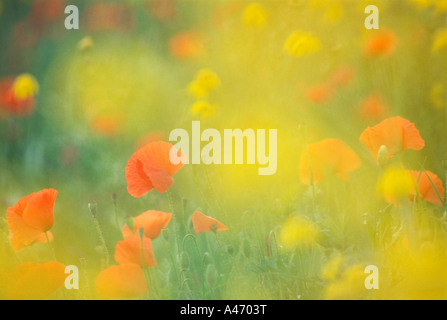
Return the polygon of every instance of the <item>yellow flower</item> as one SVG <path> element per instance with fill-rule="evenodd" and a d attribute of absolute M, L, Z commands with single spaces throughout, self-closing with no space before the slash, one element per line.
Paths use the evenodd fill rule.
<path fill-rule="evenodd" d="M 321 46 L 319 39 L 306 32 L 299 30 L 295 31 L 289 36 L 284 45 L 284 51 L 290 55 L 298 57 L 305 56 L 309 55 L 316 52 L 320 50 Z"/>
<path fill-rule="evenodd" d="M 327 280 L 331 280 L 335 278 L 338 274 L 340 270 L 340 268 L 343 262 L 343 259 L 341 255 L 337 255 L 326 263 L 322 270 L 322 277 Z"/>
<path fill-rule="evenodd" d="M 39 85 L 37 81 L 32 75 L 28 74 L 22 74 L 15 78 L 13 86 L 14 95 L 16 99 L 21 100 L 25 100 L 32 97 L 39 92 Z"/>
<path fill-rule="evenodd" d="M 266 20 L 266 12 L 264 8 L 260 4 L 256 3 L 252 3 L 245 8 L 244 13 L 244 21 L 246 25 L 251 26 L 257 27 L 261 27 L 265 24 Z"/>
<path fill-rule="evenodd" d="M 220 85 L 220 80 L 216 73 L 208 69 L 201 69 L 196 76 L 195 80 L 189 85 L 189 92 L 197 99 L 203 98 L 208 95 L 209 92 L 215 88 Z"/>
<path fill-rule="evenodd" d="M 422 9 L 425 9 L 429 7 L 433 4 L 434 0 L 412 0 L 413 3 L 417 6 Z"/>
<path fill-rule="evenodd" d="M 201 100 L 196 102 L 192 105 L 190 111 L 191 109 L 192 114 L 196 116 L 199 115 L 205 117 L 209 117 L 215 114 L 216 110 L 216 106 L 212 105 L 205 101 Z"/>
<path fill-rule="evenodd" d="M 441 109 L 445 107 L 445 96 L 446 92 L 445 87 L 443 84 L 438 82 L 434 84 L 430 91 L 429 96 L 430 101 L 435 108 L 437 109 Z"/>
<path fill-rule="evenodd" d="M 318 235 L 318 230 L 316 226 L 310 221 L 304 217 L 300 216 L 295 216 L 288 219 L 284 224 L 280 232 L 279 237 L 279 242 L 287 249 L 293 249 L 297 247 L 310 244 L 315 241 Z"/>
<path fill-rule="evenodd" d="M 435 12 L 438 13 L 442 13 L 447 11 L 447 1 L 445 0 L 435 0 Z"/>
<path fill-rule="evenodd" d="M 399 168 L 388 168 L 383 174 L 380 179 L 377 186 L 377 192 L 383 196 L 387 202 L 391 203 L 398 204 L 401 199 L 407 198 L 414 192 L 415 186 L 411 174 L 407 171 L 403 169 Z"/>
<path fill-rule="evenodd" d="M 437 32 L 436 37 L 433 43 L 432 48 L 432 52 L 436 52 L 446 47 L 447 45 L 447 29 L 445 29 Z"/>
<path fill-rule="evenodd" d="M 364 282 L 367 275 L 364 272 L 364 268 L 360 265 L 355 265 L 345 270 L 340 280 L 335 281 L 328 286 L 325 291 L 325 298 L 329 300 L 357 300 L 363 297 L 361 296 L 366 290 L 364 286 Z"/>

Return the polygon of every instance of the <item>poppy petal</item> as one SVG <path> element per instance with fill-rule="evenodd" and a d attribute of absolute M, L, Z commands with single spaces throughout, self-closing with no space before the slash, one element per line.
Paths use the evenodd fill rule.
<path fill-rule="evenodd" d="M 195 231 L 197 235 L 198 234 L 205 232 L 212 231 L 222 231 L 229 230 L 229 228 L 222 223 L 215 219 L 211 217 L 205 215 L 199 211 L 195 211 L 193 214 L 192 219 L 192 223 Z"/>

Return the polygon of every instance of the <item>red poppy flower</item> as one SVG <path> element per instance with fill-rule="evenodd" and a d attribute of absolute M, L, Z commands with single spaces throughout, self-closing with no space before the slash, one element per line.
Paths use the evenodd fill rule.
<path fill-rule="evenodd" d="M 175 165 L 170 162 L 170 154 L 171 148 L 175 148 L 171 144 L 161 141 L 153 142 L 140 149 L 132 155 L 126 167 L 125 172 L 129 194 L 135 197 L 140 197 L 155 188 L 158 192 L 163 193 L 167 191 L 172 185 L 174 181 L 172 177 L 184 164 L 181 162 Z"/>
<path fill-rule="evenodd" d="M 23 249 L 23 248 L 36 242 L 46 242 L 46 231 L 51 240 L 51 235 L 48 231 L 53 226 L 54 220 L 54 206 L 58 191 L 51 189 L 45 189 L 22 198 L 17 204 L 12 207 L 8 208 L 6 217 L 10 233 L 10 240 L 13 247 L 17 252 Z"/>
<path fill-rule="evenodd" d="M 437 205 L 442 206 L 442 201 L 444 201 L 445 191 L 442 180 L 438 176 L 432 172 L 428 171 L 423 172 L 419 171 L 410 171 L 414 181 L 417 185 L 417 189 L 421 200 L 427 201 Z M 414 194 L 410 195 L 410 199 L 414 199 Z M 436 190 L 432 187 L 435 186 Z M 441 198 L 438 197 L 438 193 Z"/>
<path fill-rule="evenodd" d="M 302 152 L 299 165 L 299 169 L 301 181 L 305 184 L 309 184 L 312 172 L 314 182 L 317 183 L 324 179 L 328 169 L 331 171 L 343 180 L 348 180 L 348 174 L 358 168 L 361 164 L 361 160 L 353 150 L 343 142 L 337 139 L 326 139 L 307 146 L 307 151 Z"/>
<path fill-rule="evenodd" d="M 369 127 L 360 135 L 360 142 L 364 144 L 368 148 L 375 159 L 377 159 L 378 153 L 381 146 L 386 145 L 388 152 L 388 157 L 390 158 L 399 152 L 408 149 L 420 150 L 424 148 L 425 144 L 414 124 L 408 120 L 401 117 L 394 117 L 386 119 L 374 127 Z"/>
<path fill-rule="evenodd" d="M 143 271 L 139 265 L 135 264 L 125 264 L 121 265 L 111 266 L 102 271 L 96 278 L 96 290 L 99 296 L 104 299 L 129 299 L 144 295 L 148 291 Z"/>
<path fill-rule="evenodd" d="M 202 213 L 196 210 L 193 214 L 192 218 L 192 222 L 194 230 L 197 234 L 204 233 L 202 232 L 217 231 L 224 231 L 229 230 L 229 228 L 219 221 L 211 217 L 207 216 Z"/>

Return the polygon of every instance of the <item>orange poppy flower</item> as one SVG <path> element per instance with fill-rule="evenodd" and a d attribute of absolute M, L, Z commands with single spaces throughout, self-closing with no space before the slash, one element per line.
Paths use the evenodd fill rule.
<path fill-rule="evenodd" d="M 222 223 L 215 219 L 211 217 L 207 216 L 202 213 L 196 210 L 193 214 L 192 218 L 192 222 L 194 230 L 197 234 L 199 234 L 203 232 L 213 231 L 222 231 L 229 230 L 229 228 Z"/>
<path fill-rule="evenodd" d="M 324 179 L 328 168 L 343 180 L 348 180 L 348 173 L 357 169 L 361 165 L 361 160 L 351 148 L 343 142 L 337 139 L 326 139 L 319 142 L 308 145 L 307 150 L 302 152 L 299 165 L 299 169 L 301 181 L 305 184 L 309 184 L 311 179 L 311 170 L 313 175 L 313 181 L 317 183 Z M 308 165 L 310 161 L 311 166 Z"/>
<path fill-rule="evenodd" d="M 133 219 L 135 228 L 134 229 L 134 234 L 126 224 L 123 228 L 123 235 L 124 239 L 138 233 L 139 228 L 144 228 L 145 236 L 153 240 L 157 238 L 161 233 L 162 229 L 166 228 L 170 221 L 172 217 L 172 213 L 167 213 L 160 211 L 151 210 L 143 213 Z"/>
<path fill-rule="evenodd" d="M 388 158 L 390 158 L 399 152 L 408 149 L 421 150 L 425 145 L 425 144 L 414 124 L 408 120 L 401 117 L 393 117 L 386 119 L 374 127 L 369 127 L 360 135 L 360 142 L 366 146 L 370 151 L 375 159 L 377 160 L 378 152 L 381 146 L 386 145 L 388 152 Z"/>
<path fill-rule="evenodd" d="M 171 148 L 174 148 L 171 144 L 161 141 L 157 141 L 149 144 L 140 149 L 132 155 L 126 167 L 125 172 L 128 187 L 127 188 L 128 192 L 134 197 L 140 197 L 155 188 L 158 192 L 163 193 L 167 191 L 172 185 L 174 181 L 172 177 L 183 165 L 182 161 L 176 165 L 172 164 L 169 157 Z"/>
<path fill-rule="evenodd" d="M 18 99 L 14 93 L 14 83 L 15 79 L 11 77 L 1 79 L 0 84 L 0 115 L 12 115 L 21 117 L 29 115 L 34 111 L 35 103 L 34 97 L 30 96 L 24 99 Z"/>
<path fill-rule="evenodd" d="M 47 242 L 45 234 L 53 226 L 54 220 L 54 206 L 58 191 L 51 189 L 45 189 L 43 190 L 32 194 L 22 198 L 17 204 L 12 207 L 8 208 L 6 217 L 10 233 L 10 240 L 13 247 L 16 251 L 20 251 L 25 247 L 35 242 Z M 49 232 L 50 239 L 52 237 Z"/>
<path fill-rule="evenodd" d="M 120 264 L 128 264 L 130 263 L 137 264 L 143 267 L 156 266 L 156 262 L 154 257 L 151 240 L 143 235 L 143 251 L 141 245 L 141 238 L 137 235 L 127 237 L 122 241 L 118 242 L 115 248 L 115 253 L 114 257 L 116 261 Z M 142 258 L 142 254 L 144 254 L 144 264 Z M 144 251 L 144 253 L 141 252 Z"/>
<path fill-rule="evenodd" d="M 394 32 L 390 31 L 386 31 L 379 34 L 371 38 L 368 42 L 365 49 L 366 55 L 370 57 L 386 56 L 391 55 L 394 51 L 397 45 L 397 38 Z"/>
<path fill-rule="evenodd" d="M 312 102 L 317 103 L 324 103 L 328 101 L 332 98 L 334 94 L 334 90 L 331 85 L 324 83 L 323 83 L 307 90 L 306 95 L 307 99 Z"/>
<path fill-rule="evenodd" d="M 199 56 L 204 52 L 204 48 L 202 42 L 196 33 L 192 32 L 184 32 L 175 35 L 170 39 L 169 43 L 169 47 L 171 54 L 175 57 L 180 59 L 189 58 L 195 58 Z"/>
<path fill-rule="evenodd" d="M 441 198 L 443 202 L 444 201 L 445 193 L 445 189 L 444 189 L 442 180 L 438 176 L 432 172 L 428 171 L 423 172 L 419 171 L 410 171 L 414 181 L 417 185 L 417 189 L 420 197 L 422 200 L 430 202 L 437 205 L 442 206 Z M 414 193 L 410 195 L 410 199 L 414 199 Z M 440 200 L 436 192 L 437 191 L 441 199 Z M 436 188 L 436 191 L 433 187 L 432 182 Z"/>
<path fill-rule="evenodd" d="M 329 82 L 333 87 L 337 88 L 347 86 L 352 82 L 355 77 L 355 70 L 351 68 L 347 67 L 341 67 L 333 72 L 330 77 Z"/>
<path fill-rule="evenodd" d="M 377 95 L 373 95 L 369 97 L 368 97 L 361 103 L 360 110 L 360 116 L 365 119 L 368 120 L 377 120 L 375 121 L 382 119 L 386 114 L 386 109 L 381 96 Z"/>
<path fill-rule="evenodd" d="M 96 279 L 96 290 L 99 296 L 103 299 L 129 299 L 144 295 L 148 291 L 143 271 L 139 265 L 135 264 L 126 264 L 122 265 L 117 265 L 108 267 L 99 274 Z"/>
<path fill-rule="evenodd" d="M 65 265 L 56 261 L 50 261 L 52 262 L 38 263 L 25 263 L 17 265 L 9 274 L 6 284 L 8 299 L 15 300 L 29 299 L 32 300 L 46 298 L 60 288 L 63 287 L 67 274 L 65 274 Z"/>

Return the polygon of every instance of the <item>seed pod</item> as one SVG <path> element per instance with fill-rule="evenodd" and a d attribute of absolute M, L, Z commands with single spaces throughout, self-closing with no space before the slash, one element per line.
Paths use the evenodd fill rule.
<path fill-rule="evenodd" d="M 91 214 L 95 217 L 96 217 L 97 209 L 97 203 L 94 201 L 92 201 L 88 203 L 88 207 Z"/>
<path fill-rule="evenodd" d="M 377 157 L 379 165 L 383 168 L 386 164 L 388 161 L 388 155 L 389 155 L 387 147 L 384 145 L 382 145 L 379 149 L 378 153 L 378 157 Z"/>

